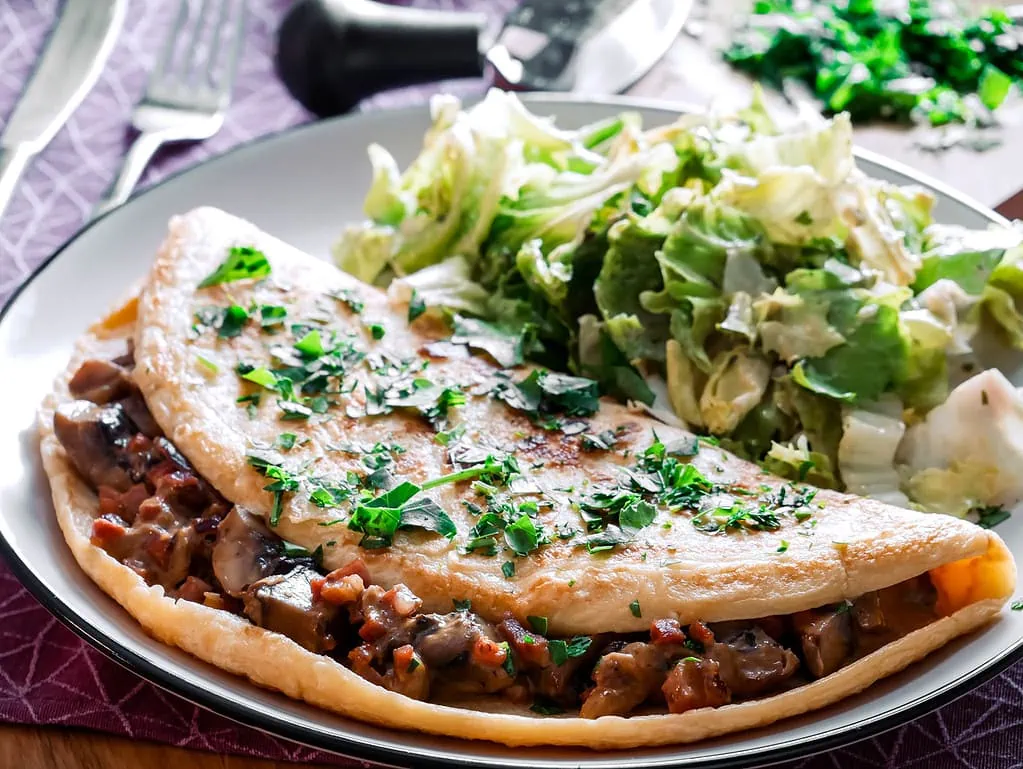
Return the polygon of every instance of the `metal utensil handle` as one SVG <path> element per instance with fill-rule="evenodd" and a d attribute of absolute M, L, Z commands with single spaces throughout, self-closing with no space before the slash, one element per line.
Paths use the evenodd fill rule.
<path fill-rule="evenodd" d="M 165 132 L 150 132 L 139 135 L 133 143 L 126 156 L 120 172 L 96 207 L 92 211 L 91 218 L 95 219 L 120 206 L 128 200 L 149 162 L 157 150 L 170 139 Z"/>
<path fill-rule="evenodd" d="M 0 148 L 0 219 L 4 212 L 13 195 L 14 190 L 25 168 L 35 153 L 25 145 L 17 145 L 11 148 Z"/>
<path fill-rule="evenodd" d="M 387 6 L 370 0 L 300 0 L 290 11 L 281 26 L 278 37 L 277 69 L 287 88 L 304 106 L 319 115 L 333 115 L 348 111 L 362 99 L 380 91 L 404 85 L 454 78 L 483 75 L 483 58 L 480 47 L 487 18 L 481 14 Z"/>

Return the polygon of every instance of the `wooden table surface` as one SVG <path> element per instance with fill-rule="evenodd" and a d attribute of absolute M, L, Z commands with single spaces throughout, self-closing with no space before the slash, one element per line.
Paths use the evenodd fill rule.
<path fill-rule="evenodd" d="M 0 726 L 0 767 L 7 769 L 293 769 L 297 764 L 219 755 L 206 752 L 176 748 L 125 738 L 51 727 Z M 320 764 L 302 764 L 309 769 L 328 769 Z"/>
<path fill-rule="evenodd" d="M 222 756 L 78 730 L 13 726 L 0 726 L 0 767 L 16 767 L 20 769 L 273 769 L 297 766 L 290 763 Z M 988 205 L 998 205 L 999 212 L 1010 218 L 1023 218 L 1023 152 L 1010 145 L 981 154 L 959 149 L 937 155 L 916 150 L 912 132 L 880 127 L 857 128 L 857 143 L 911 165 L 969 194 Z M 711 94 L 731 93 L 740 98 L 749 86 L 690 38 L 682 37 L 666 58 L 631 90 L 635 95 L 673 99 L 694 104 L 705 104 Z M 719 9 L 746 0 L 723 0 L 715 7 Z"/>

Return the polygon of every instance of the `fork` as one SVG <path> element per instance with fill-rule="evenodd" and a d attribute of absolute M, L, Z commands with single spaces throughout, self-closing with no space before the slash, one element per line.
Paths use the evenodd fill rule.
<path fill-rule="evenodd" d="M 181 0 L 175 22 L 159 54 L 144 95 L 133 111 L 132 124 L 138 135 L 128 152 L 119 174 L 93 212 L 91 218 L 96 218 L 122 205 L 130 196 L 153 155 L 164 143 L 205 140 L 211 137 L 221 128 L 230 100 L 244 33 L 246 0 L 202 0 L 195 18 L 190 21 L 190 0 Z M 210 14 L 216 14 L 215 23 L 209 24 Z"/>

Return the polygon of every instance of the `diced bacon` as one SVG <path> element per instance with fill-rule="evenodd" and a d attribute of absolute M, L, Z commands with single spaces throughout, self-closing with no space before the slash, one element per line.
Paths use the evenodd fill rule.
<path fill-rule="evenodd" d="M 417 612 L 422 605 L 422 600 L 413 593 L 404 584 L 399 584 L 386 592 L 381 601 L 391 607 L 396 615 L 403 618 L 408 617 Z"/>
<path fill-rule="evenodd" d="M 508 654 L 507 649 L 501 644 L 487 637 L 481 633 L 476 638 L 472 648 L 471 655 L 472 662 L 487 667 L 499 667 L 506 661 Z"/>
<path fill-rule="evenodd" d="M 688 634 L 691 639 L 706 646 L 714 643 L 715 639 L 713 632 L 702 622 L 692 622 L 688 628 Z"/>
<path fill-rule="evenodd" d="M 547 639 L 541 635 L 523 627 L 513 616 L 509 615 L 497 626 L 509 643 L 519 659 L 528 665 L 542 667 L 550 663 Z"/>
<path fill-rule="evenodd" d="M 165 532 L 161 532 L 148 538 L 145 547 L 146 552 L 154 558 L 161 566 L 166 566 L 173 543 L 173 538 Z"/>
<path fill-rule="evenodd" d="M 92 543 L 101 547 L 104 547 L 123 536 L 126 532 L 125 527 L 119 523 L 104 517 L 96 519 L 93 524 L 92 531 Z"/>
<path fill-rule="evenodd" d="M 659 645 L 675 645 L 684 643 L 686 639 L 685 635 L 678 621 L 674 619 L 661 619 L 654 621 L 651 625 L 650 635 L 652 643 Z"/>
<path fill-rule="evenodd" d="M 393 655 L 393 659 L 395 667 L 408 668 L 415 656 L 415 652 L 414 647 L 410 644 L 406 644 L 394 650 Z"/>
<path fill-rule="evenodd" d="M 319 599 L 338 606 L 348 605 L 357 602 L 365 588 L 365 584 L 361 576 L 357 574 L 349 574 L 335 578 L 336 572 L 332 572 L 325 577 L 314 578 L 310 582 L 314 599 Z"/>

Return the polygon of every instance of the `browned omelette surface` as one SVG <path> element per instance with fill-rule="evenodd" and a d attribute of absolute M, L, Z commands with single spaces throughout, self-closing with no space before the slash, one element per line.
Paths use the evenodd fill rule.
<path fill-rule="evenodd" d="M 901 510 L 870 500 L 824 491 L 778 516 L 778 527 L 760 531 L 746 525 L 712 534 L 694 525 L 692 511 L 659 508 L 653 522 L 607 552 L 589 553 L 578 503 L 598 487 L 623 483 L 623 473 L 656 438 L 667 444 L 692 438 L 689 434 L 607 399 L 586 422 L 583 434 L 617 433 L 611 451 L 584 450 L 582 435 L 544 428 L 492 395 L 499 369 L 490 358 L 447 346 L 448 358 L 427 355 L 423 346 L 448 335 L 424 317 L 410 327 L 405 306 L 391 306 L 382 293 L 220 211 L 201 209 L 176 219 L 141 298 L 136 336 L 136 378 L 157 421 L 203 476 L 230 500 L 269 519 L 276 498 L 247 457 L 270 451 L 283 433 L 296 435 L 295 446 L 274 456 L 295 478 L 339 478 L 368 472 L 363 456 L 344 449 L 381 443 L 397 447 L 390 470 L 396 480 L 424 484 L 456 471 L 448 450 L 424 416 L 409 407 L 366 417 L 367 393 L 406 375 L 467 393 L 467 403 L 450 410 L 447 429 L 465 425 L 459 444 L 477 451 L 514 455 L 522 474 L 505 494 L 513 505 L 536 501 L 535 526 L 551 540 L 522 557 L 510 551 L 499 537 L 497 555 L 465 552 L 469 534 L 487 503 L 470 483 L 444 484 L 425 492 L 452 518 L 458 533 L 453 539 L 417 530 L 398 530 L 390 547 L 370 550 L 358 546 L 363 534 L 348 528 L 349 502 L 325 509 L 311 502 L 307 483 L 283 495 L 278 534 L 311 550 L 322 545 L 325 566 L 336 567 L 363 557 L 374 580 L 386 585 L 404 581 L 431 609 L 448 610 L 453 600 L 468 600 L 486 618 L 504 614 L 548 616 L 552 633 L 646 630 L 652 616 L 711 621 L 790 613 L 888 586 L 943 564 L 1004 549 L 996 535 L 961 520 Z M 236 366 L 274 367 L 273 348 L 293 347 L 292 323 L 318 328 L 323 339 L 346 340 L 367 359 L 353 368 L 325 413 L 292 420 L 281 407 L 279 395 L 240 378 Z M 709 479 L 729 489 L 717 506 L 753 503 L 806 492 L 712 446 L 702 444 L 691 463 Z M 271 334 L 254 318 L 230 339 L 195 327 L 197 310 L 229 306 L 286 308 L 284 327 Z M 233 246 L 257 248 L 273 267 L 269 278 L 198 289 L 198 284 L 221 264 Z M 966 585 L 949 610 L 980 598 Z M 530 372 L 524 367 L 507 373 L 517 382 Z M 256 392 L 261 394 L 259 405 L 237 401 Z M 1011 591 L 1011 574 L 1001 565 L 1001 579 Z M 349 309 L 353 299 L 365 305 L 359 314 Z"/>

